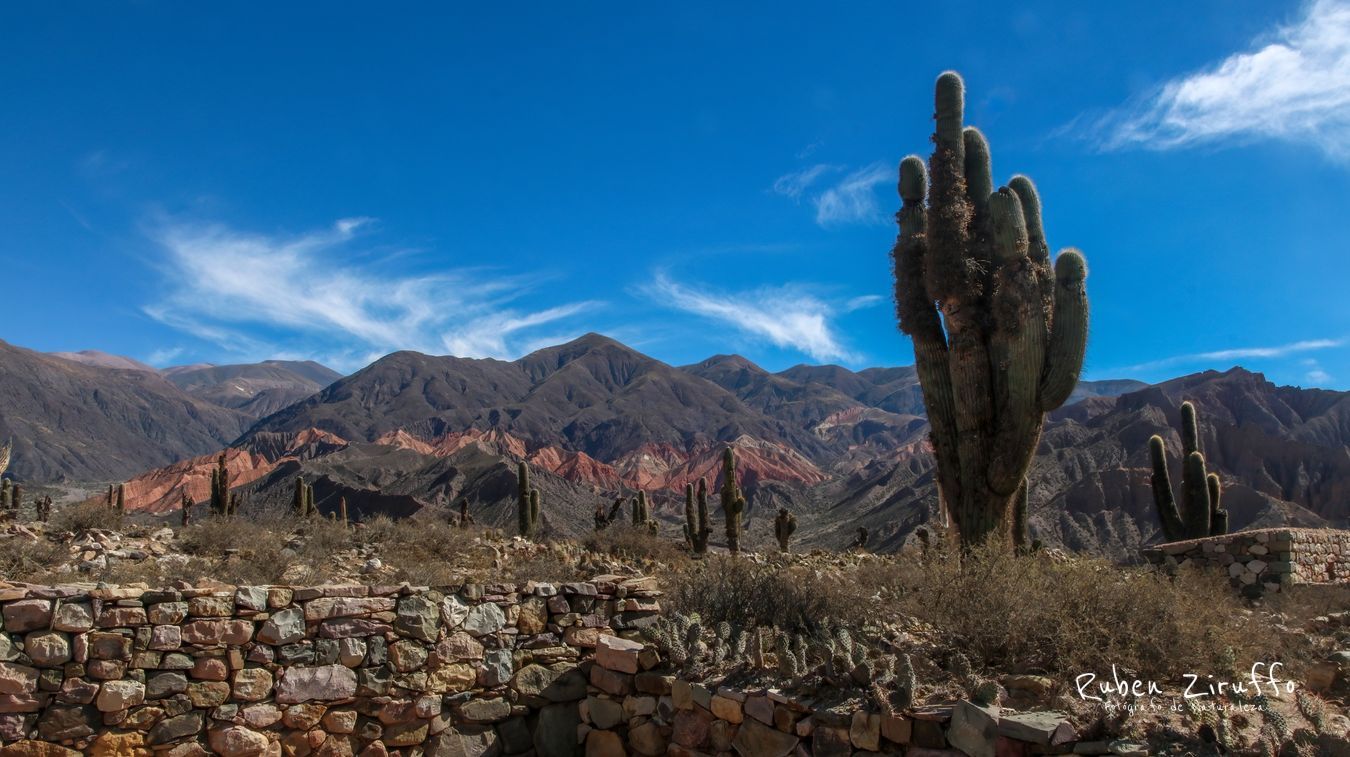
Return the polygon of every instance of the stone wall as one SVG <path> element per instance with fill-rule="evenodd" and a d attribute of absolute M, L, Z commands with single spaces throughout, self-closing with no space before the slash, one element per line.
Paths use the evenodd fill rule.
<path fill-rule="evenodd" d="M 1227 535 L 1167 543 L 1144 549 L 1142 556 L 1151 563 L 1169 569 L 1191 566 L 1226 571 L 1235 586 L 1250 587 L 1247 592 L 1278 591 L 1283 587 L 1298 584 L 1350 583 L 1350 530 L 1273 528 L 1238 532 Z"/>
<path fill-rule="evenodd" d="M 66 755 L 308 755 L 528 757 L 737 754 L 752 757 L 878 754 L 943 755 L 1120 754 L 1119 744 L 1080 741 L 1061 712 L 1016 713 L 967 701 L 891 714 L 868 711 L 859 700 L 740 686 L 729 681 L 682 681 L 640 636 L 661 610 L 655 581 L 642 577 L 601 576 L 584 583 L 456 586 L 183 587 L 167 590 L 80 586 L 0 585 L 0 755 L 59 757 Z"/>
<path fill-rule="evenodd" d="M 577 752 L 580 702 L 588 696 L 586 672 L 601 634 L 632 633 L 660 610 L 652 579 L 602 576 L 585 583 L 463 586 L 433 589 L 404 586 L 222 587 L 157 590 L 79 586 L 0 586 L 0 754 L 98 754 L 237 755 L 268 754 L 375 755 L 411 749 L 427 755 L 502 754 L 570 755 Z"/>

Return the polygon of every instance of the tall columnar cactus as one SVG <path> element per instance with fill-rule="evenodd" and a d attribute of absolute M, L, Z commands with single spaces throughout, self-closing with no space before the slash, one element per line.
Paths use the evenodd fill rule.
<path fill-rule="evenodd" d="M 779 543 L 780 551 L 785 552 L 789 552 L 789 540 L 794 533 L 797 527 L 797 521 L 794 515 L 789 512 L 786 508 L 780 508 L 774 522 L 775 531 L 775 535 Z"/>
<path fill-rule="evenodd" d="M 1148 440 L 1153 471 L 1151 481 L 1154 500 L 1159 513 L 1165 540 L 1170 542 L 1228 533 L 1228 512 L 1221 507 L 1221 485 L 1218 475 L 1206 472 L 1206 461 L 1202 452 L 1195 406 L 1187 400 L 1181 404 L 1182 474 L 1182 506 L 1179 511 L 1173 492 L 1167 466 L 1165 441 L 1157 434 Z"/>
<path fill-rule="evenodd" d="M 181 496 L 180 512 L 181 520 L 181 525 L 185 528 L 189 526 L 191 521 L 191 513 L 194 503 L 192 498 L 185 490 Z"/>
<path fill-rule="evenodd" d="M 700 478 L 696 491 L 693 484 L 687 484 L 685 491 L 686 498 L 685 507 L 686 523 L 684 529 L 686 540 L 694 555 L 702 555 L 706 553 L 711 529 L 708 511 L 706 479 Z"/>
<path fill-rule="evenodd" d="M 342 526 L 345 528 L 349 525 L 348 510 L 347 501 L 345 497 L 339 497 L 338 517 Z"/>
<path fill-rule="evenodd" d="M 306 492 L 306 484 L 301 476 L 296 477 L 292 504 L 294 514 L 298 517 L 305 518 L 308 514 Z"/>
<path fill-rule="evenodd" d="M 475 521 L 469 512 L 469 503 L 467 498 L 461 498 L 459 504 L 459 508 L 458 527 L 462 528 L 466 528 Z"/>
<path fill-rule="evenodd" d="M 728 446 L 723 453 L 723 480 L 721 492 L 721 502 L 725 518 L 727 542 L 729 551 L 734 554 L 739 552 L 742 527 L 742 517 L 747 504 L 736 482 L 735 459 L 734 447 Z"/>
<path fill-rule="evenodd" d="M 518 466 L 518 494 L 517 498 L 518 532 L 520 536 L 528 538 L 533 532 L 533 528 L 537 514 L 537 507 L 532 515 L 532 492 L 528 467 L 525 461 L 519 461 Z"/>
<path fill-rule="evenodd" d="M 12 482 L 8 479 L 0 480 L 0 511 L 9 512 L 12 508 L 13 497 L 12 486 Z"/>
<path fill-rule="evenodd" d="M 994 192 L 988 143 L 977 129 L 963 127 L 964 85 L 959 75 L 948 71 L 937 79 L 935 147 L 926 171 L 922 158 L 909 155 L 900 165 L 899 237 L 892 252 L 899 326 L 912 340 L 938 468 L 938 487 L 965 548 L 1010 531 L 1009 510 L 1026 474 L 1039 439 L 1044 414 L 1062 405 L 1076 385 L 1085 350 L 1088 318 L 1084 257 L 1074 249 L 1062 251 L 1051 270 L 1037 192 L 1029 178 L 1018 176 Z"/>
<path fill-rule="evenodd" d="M 23 497 L 24 491 L 22 485 L 17 483 L 12 485 L 12 499 L 8 508 L 17 519 L 20 515 L 23 507 Z"/>
<path fill-rule="evenodd" d="M 640 490 L 632 500 L 631 515 L 632 525 L 636 527 L 645 526 L 649 519 L 649 511 L 645 491 Z"/>
<path fill-rule="evenodd" d="M 12 453 L 12 440 L 8 440 L 3 446 L 0 446 L 0 476 L 2 476 L 7 469 L 11 459 Z"/>
<path fill-rule="evenodd" d="M 116 502 L 115 507 L 116 511 L 119 516 L 124 515 L 126 511 L 125 490 L 125 484 L 118 484 L 116 491 Z"/>
<path fill-rule="evenodd" d="M 226 453 L 222 452 L 218 458 L 216 467 L 213 471 L 211 479 L 210 508 L 212 514 L 221 517 L 228 517 L 231 513 L 229 493 L 230 489 L 230 475 L 226 463 Z"/>

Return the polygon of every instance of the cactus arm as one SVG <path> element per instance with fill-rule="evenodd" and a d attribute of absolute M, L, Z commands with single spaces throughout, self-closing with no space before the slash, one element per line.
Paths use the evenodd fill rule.
<path fill-rule="evenodd" d="M 1013 177 L 1007 185 L 1016 193 L 1021 204 L 1028 234 L 1028 258 L 1035 274 L 1041 294 L 1042 304 L 1047 331 L 1053 314 L 1054 296 L 1054 275 L 1050 264 L 1048 247 L 1043 227 L 1039 194 L 1033 182 L 1028 177 L 1019 174 Z"/>
<path fill-rule="evenodd" d="M 1045 361 L 1046 332 L 1038 285 L 1028 257 L 1028 236 L 1020 198 L 1005 186 L 989 198 L 989 224 L 995 281 L 990 301 L 994 324 L 989 336 L 990 360 L 1002 369 L 993 372 L 996 420 L 987 486 L 999 495 L 1015 495 L 1024 480 L 1040 435 L 1043 419 L 1039 404 L 1040 380 Z"/>
<path fill-rule="evenodd" d="M 1210 501 L 1211 511 L 1211 522 L 1210 535 L 1222 535 L 1228 533 L 1228 511 L 1220 506 L 1221 494 L 1221 483 L 1217 474 L 1209 473 L 1206 478 Z"/>
<path fill-rule="evenodd" d="M 926 219 L 924 204 L 927 194 L 927 173 L 923 161 L 916 156 L 909 156 L 900 163 L 899 191 L 903 206 L 897 215 L 900 231 L 892 254 L 894 267 L 896 307 L 900 330 L 911 338 L 914 346 L 917 373 L 930 425 L 930 440 L 938 466 L 937 478 L 943 502 L 960 502 L 959 458 L 956 443 L 956 427 L 947 342 L 933 297 L 929 295 L 925 281 Z"/>
<path fill-rule="evenodd" d="M 1087 273 L 1086 262 L 1080 252 L 1070 248 L 1061 252 L 1055 262 L 1055 301 L 1045 367 L 1041 382 L 1041 410 L 1048 412 L 1059 407 L 1068 399 L 1077 383 L 1085 355 L 1088 326 L 1088 302 L 1084 283 Z"/>
<path fill-rule="evenodd" d="M 1195 406 L 1189 401 L 1184 401 L 1180 407 L 1181 423 L 1181 435 L 1183 450 L 1183 457 L 1188 458 L 1192 452 L 1202 452 L 1199 432 L 1198 421 Z"/>
<path fill-rule="evenodd" d="M 1149 448 L 1152 468 L 1151 483 L 1155 504 L 1158 510 L 1165 540 L 1170 542 L 1184 539 L 1186 531 L 1174 497 L 1167 466 L 1165 443 L 1161 436 L 1155 435 L 1149 439 Z"/>
<path fill-rule="evenodd" d="M 1191 452 L 1184 461 L 1183 476 L 1183 510 L 1182 517 L 1186 527 L 1186 538 L 1202 538 L 1210 535 L 1210 520 L 1211 510 L 1204 456 L 1198 452 Z"/>
<path fill-rule="evenodd" d="M 0 449 L 0 476 L 8 469 L 12 454 L 12 440 L 8 440 Z"/>

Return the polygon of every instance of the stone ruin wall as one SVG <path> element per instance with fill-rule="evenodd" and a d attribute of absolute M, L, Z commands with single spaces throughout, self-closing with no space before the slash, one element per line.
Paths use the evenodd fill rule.
<path fill-rule="evenodd" d="M 897 715 L 833 709 L 777 690 L 745 690 L 680 680 L 664 669 L 654 649 L 641 643 L 639 629 L 660 613 L 659 591 L 651 578 L 600 576 L 588 582 L 468 585 L 435 589 L 403 586 L 224 587 L 148 590 L 123 587 L 0 585 L 0 754 L 7 755 L 476 755 L 746 755 L 961 754 L 950 747 L 959 744 L 971 754 L 1064 753 L 1072 748 L 1073 731 L 1056 713 L 1008 714 L 966 703 Z"/>
<path fill-rule="evenodd" d="M 1167 543 L 1144 549 L 1143 556 L 1150 563 L 1171 570 L 1190 566 L 1225 571 L 1235 586 L 1249 593 L 1278 592 L 1281 588 L 1298 584 L 1329 584 L 1350 583 L 1350 530 L 1272 528 L 1245 531 L 1219 536 Z"/>

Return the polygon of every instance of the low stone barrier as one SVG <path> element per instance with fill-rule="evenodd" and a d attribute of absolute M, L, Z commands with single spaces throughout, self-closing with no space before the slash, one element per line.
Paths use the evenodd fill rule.
<path fill-rule="evenodd" d="M 157 590 L 80 586 L 0 585 L 0 752 L 6 755 L 261 754 L 375 755 L 412 749 L 427 755 L 533 754 L 550 757 L 577 753 L 580 702 L 588 696 L 586 669 L 602 634 L 630 633 L 660 612 L 654 580 L 602 575 L 588 582 L 469 585 L 433 588 L 401 586 L 218 587 Z"/>
<path fill-rule="evenodd" d="M 1279 592 L 1281 588 L 1298 584 L 1323 584 L 1350 583 L 1350 530 L 1273 528 L 1244 531 L 1218 536 L 1162 544 L 1142 550 L 1143 557 L 1152 564 L 1171 570 L 1190 566 L 1225 571 L 1235 587 L 1245 587 L 1246 593 Z"/>
<path fill-rule="evenodd" d="M 0 585 L 0 755 L 36 756 L 191 755 L 425 755 L 429 757 L 740 754 L 747 757 L 826 756 L 859 754 L 958 755 L 1104 754 L 1109 745 L 1081 743 L 1059 712 L 1017 713 L 965 702 L 895 713 L 868 712 L 858 699 L 821 700 L 777 689 L 748 689 L 717 682 L 691 682 L 678 678 L 640 634 L 661 612 L 658 587 L 646 577 L 600 576 L 583 583 L 472 584 L 437 588 L 401 586 L 213 586 L 150 590 L 124 587 Z"/>

